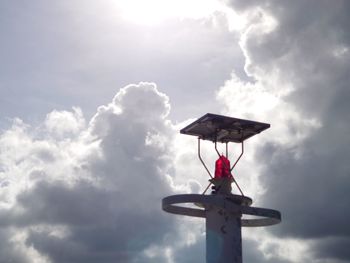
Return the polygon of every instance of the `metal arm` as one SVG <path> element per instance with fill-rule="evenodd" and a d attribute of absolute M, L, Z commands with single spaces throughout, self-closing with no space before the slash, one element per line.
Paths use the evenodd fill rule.
<path fill-rule="evenodd" d="M 213 182 L 210 182 L 202 194 L 203 195 L 206 193 L 212 183 Z"/>
<path fill-rule="evenodd" d="M 228 158 L 228 142 L 226 142 L 226 158 Z"/>
<path fill-rule="evenodd" d="M 242 141 L 241 144 L 242 148 L 241 148 L 242 150 L 240 155 L 230 170 L 230 174 L 242 156 L 244 152 L 244 141 Z M 236 180 L 233 178 L 234 181 L 242 196 L 244 196 L 244 195 Z"/>
<path fill-rule="evenodd" d="M 198 137 L 198 156 L 202 164 L 211 178 L 213 179 L 213 177 L 209 170 L 205 164 L 201 157 L 200 150 L 200 137 Z"/>
<path fill-rule="evenodd" d="M 214 144 L 215 142 L 215 149 L 219 157 L 221 157 L 221 156 L 217 148 L 217 142 L 215 140 Z"/>
<path fill-rule="evenodd" d="M 231 171 L 232 171 L 240 159 L 244 153 L 244 141 L 242 141 L 241 144 L 241 154 L 240 155 L 230 170 Z"/>
<path fill-rule="evenodd" d="M 232 177 L 233 180 L 240 192 L 243 197 L 244 195 L 236 180 L 235 181 L 234 177 Z"/>

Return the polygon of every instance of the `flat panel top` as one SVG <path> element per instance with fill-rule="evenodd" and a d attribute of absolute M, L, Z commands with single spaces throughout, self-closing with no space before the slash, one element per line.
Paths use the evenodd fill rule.
<path fill-rule="evenodd" d="M 215 142 L 234 142 L 238 143 L 243 141 L 253 136 L 270 127 L 270 124 L 247 120 L 230 117 L 208 113 L 203 116 L 179 131 L 181 132 L 179 133 L 196 136 L 204 140 L 209 140 Z"/>

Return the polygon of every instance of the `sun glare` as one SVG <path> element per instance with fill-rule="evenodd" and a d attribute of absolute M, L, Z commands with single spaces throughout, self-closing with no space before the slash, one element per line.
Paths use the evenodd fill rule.
<path fill-rule="evenodd" d="M 136 24 L 149 26 L 162 24 L 165 21 L 171 19 L 183 19 L 188 18 L 196 19 L 209 17 L 216 12 L 223 12 L 230 16 L 229 21 L 232 20 L 233 15 L 232 11 L 228 12 L 228 9 L 223 4 L 216 0 L 147 0 L 149 1 L 141 0 L 118 0 L 116 3 L 121 13 L 123 19 Z"/>

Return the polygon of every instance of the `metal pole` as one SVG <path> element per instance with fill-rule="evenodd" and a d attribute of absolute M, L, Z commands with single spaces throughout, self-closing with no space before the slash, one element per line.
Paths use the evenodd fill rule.
<path fill-rule="evenodd" d="M 206 263 L 242 263 L 242 249 L 241 226 L 241 214 L 232 212 L 218 207 L 212 206 L 206 210 Z"/>
<path fill-rule="evenodd" d="M 231 171 L 232 171 L 240 159 L 244 153 L 244 141 L 242 141 L 241 144 L 241 154 L 240 155 L 230 170 Z"/>
<path fill-rule="evenodd" d="M 203 196 L 209 188 L 212 183 L 210 182 L 202 194 Z"/>
<path fill-rule="evenodd" d="M 205 164 L 201 157 L 200 150 L 200 137 L 198 137 L 198 156 L 202 164 L 211 178 L 213 179 L 213 177 L 210 172 L 209 170 Z"/>
<path fill-rule="evenodd" d="M 221 156 L 218 150 L 217 149 L 217 142 L 215 140 L 215 149 L 219 157 Z"/>
<path fill-rule="evenodd" d="M 232 177 L 234 182 L 239 190 L 242 196 L 244 196 L 244 195 L 241 189 L 235 179 Z"/>

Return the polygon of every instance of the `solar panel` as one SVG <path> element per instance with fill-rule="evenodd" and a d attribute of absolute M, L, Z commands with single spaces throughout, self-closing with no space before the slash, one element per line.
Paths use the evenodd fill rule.
<path fill-rule="evenodd" d="M 215 141 L 224 143 L 229 142 L 234 142 L 239 143 L 269 128 L 270 124 L 247 120 L 235 118 L 208 113 L 203 116 L 179 131 L 181 132 L 179 133 L 196 136 L 204 140 L 209 140 L 215 142 Z"/>

